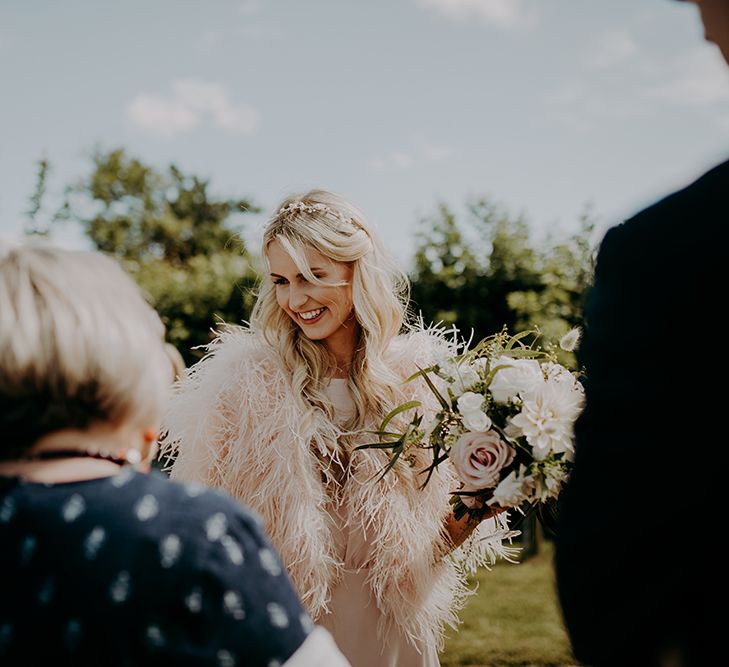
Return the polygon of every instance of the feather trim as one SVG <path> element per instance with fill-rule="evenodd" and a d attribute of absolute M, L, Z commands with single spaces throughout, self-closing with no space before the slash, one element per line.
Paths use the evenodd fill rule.
<path fill-rule="evenodd" d="M 411 642 L 443 647 L 444 625 L 456 626 L 457 614 L 469 594 L 468 575 L 476 566 L 492 564 L 497 555 L 509 556 L 511 551 L 500 544 L 511 535 L 504 520 L 485 522 L 469 547 L 442 558 L 451 548 L 444 522 L 450 511 L 449 497 L 456 484 L 450 466 L 440 466 L 424 489 L 418 471 L 428 466 L 427 452 L 417 449 L 413 467 L 401 460 L 385 478 L 373 482 L 390 459 L 382 450 L 361 450 L 352 454 L 347 482 L 341 489 L 335 475 L 338 443 L 365 444 L 371 437 L 343 433 L 317 408 L 304 415 L 292 396 L 287 375 L 276 354 L 250 331 L 241 327 L 226 327 L 208 347 L 205 358 L 186 372 L 176 387 L 172 404 L 165 418 L 163 453 L 174 458 L 170 473 L 173 478 L 203 483 L 223 489 L 259 513 L 271 540 L 279 552 L 302 601 L 315 620 L 327 612 L 331 591 L 341 577 L 343 554 L 337 552 L 329 511 L 335 496 L 346 505 L 348 517 L 363 528 L 371 550 L 367 579 L 382 615 L 378 633 L 386 633 L 394 623 Z M 440 329 L 417 328 L 393 341 L 387 355 L 387 364 L 403 379 L 445 356 L 457 354 L 459 344 Z M 397 401 L 420 400 L 426 410 L 438 410 L 437 401 L 421 379 L 399 386 Z"/>

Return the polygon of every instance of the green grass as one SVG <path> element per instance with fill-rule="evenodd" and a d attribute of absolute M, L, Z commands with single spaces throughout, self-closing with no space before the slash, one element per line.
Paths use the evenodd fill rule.
<path fill-rule="evenodd" d="M 443 667 L 468 666 L 479 667 L 563 667 L 576 664 L 570 653 L 568 640 L 562 624 L 555 592 L 552 562 L 553 550 L 551 543 L 541 540 L 539 554 L 520 564 L 500 563 L 490 571 L 484 569 L 477 573 L 478 590 L 461 613 L 462 623 L 457 630 L 448 633 L 441 661 Z"/>

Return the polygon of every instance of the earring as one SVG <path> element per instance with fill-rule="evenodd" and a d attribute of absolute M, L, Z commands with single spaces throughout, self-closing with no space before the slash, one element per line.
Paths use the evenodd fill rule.
<path fill-rule="evenodd" d="M 159 447 L 158 442 L 159 435 L 157 429 L 149 428 L 142 432 L 143 446 L 142 457 L 144 465 L 149 469 L 151 462 L 156 459 Z"/>

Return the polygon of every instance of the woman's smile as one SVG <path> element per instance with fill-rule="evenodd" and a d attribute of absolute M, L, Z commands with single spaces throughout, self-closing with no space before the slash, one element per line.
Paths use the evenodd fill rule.
<path fill-rule="evenodd" d="M 320 321 L 326 310 L 326 306 L 312 310 L 297 312 L 298 319 L 305 325 L 311 325 L 316 323 Z"/>

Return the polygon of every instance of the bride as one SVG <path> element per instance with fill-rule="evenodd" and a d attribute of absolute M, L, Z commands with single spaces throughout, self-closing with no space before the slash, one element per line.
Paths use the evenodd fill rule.
<path fill-rule="evenodd" d="M 452 625 L 468 591 L 463 560 L 452 555 L 477 526 L 465 519 L 454 521 L 448 499 L 456 483 L 442 468 L 424 489 L 418 472 L 428 464 L 424 449 L 377 480 L 390 455 L 375 449 L 354 451 L 355 446 L 373 441 L 364 431 L 375 429 L 394 406 L 413 399 L 432 406 L 432 394 L 417 382 L 404 383 L 408 376 L 454 350 L 437 331 L 409 327 L 403 335 L 409 285 L 360 211 L 336 194 L 317 190 L 284 199 L 264 230 L 263 252 L 268 264 L 249 327 L 226 327 L 209 346 L 207 357 L 189 370 L 179 386 L 166 422 L 165 451 L 173 455 L 172 478 L 199 481 L 226 490 L 258 512 L 303 601 L 317 623 L 329 629 L 352 666 L 436 666 L 445 623 Z M 492 539 L 472 541 L 471 559 L 491 557 L 500 549 L 506 526 L 504 515 L 487 520 L 478 531 Z"/>

